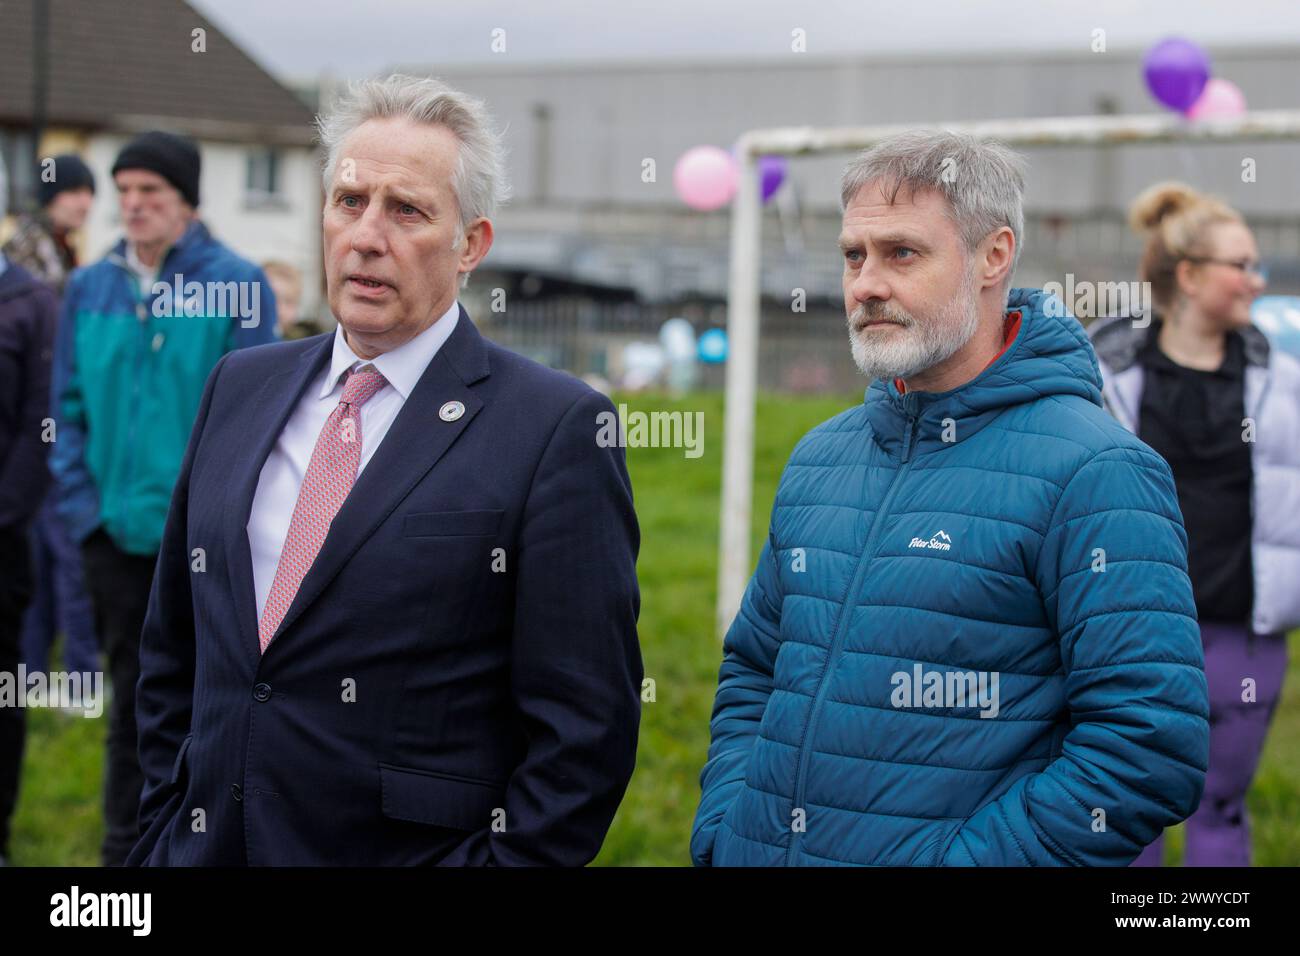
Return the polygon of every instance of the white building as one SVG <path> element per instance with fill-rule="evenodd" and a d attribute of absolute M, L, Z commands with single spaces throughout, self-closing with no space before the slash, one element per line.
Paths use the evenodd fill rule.
<path fill-rule="evenodd" d="M 198 142 L 202 158 L 199 215 L 217 238 L 251 261 L 283 260 L 301 270 L 304 278 L 303 315 L 316 315 L 322 299 L 320 216 L 322 198 L 310 108 L 182 0 L 47 0 L 45 17 L 38 17 L 38 0 L 5 2 L 0 42 L 0 152 L 9 171 L 9 210 L 16 213 L 30 200 L 36 172 L 34 157 L 75 151 L 89 164 L 97 179 L 96 204 L 78 242 L 83 262 L 100 257 L 121 236 L 110 170 L 118 151 L 135 133 L 159 128 L 190 136 Z M 40 76 L 42 60 L 46 64 L 42 113 Z M 32 150 L 35 137 L 40 136 L 40 151 Z"/>

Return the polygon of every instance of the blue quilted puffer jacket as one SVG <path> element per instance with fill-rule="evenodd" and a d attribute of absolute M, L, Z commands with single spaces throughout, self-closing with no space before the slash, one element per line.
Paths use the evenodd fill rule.
<path fill-rule="evenodd" d="M 1082 328 L 1059 301 L 1037 290 L 1015 289 L 1006 310 L 1021 312 L 1020 331 L 1006 352 L 972 381 L 947 393 L 900 393 L 892 383 L 874 381 L 861 404 L 816 427 L 796 446 L 778 487 L 767 543 L 726 640 L 690 852 L 696 865 L 1123 865 L 1199 804 L 1208 760 L 1208 698 L 1200 636 L 1186 563 L 1186 537 L 1168 464 L 1102 410 L 1098 362 Z"/>

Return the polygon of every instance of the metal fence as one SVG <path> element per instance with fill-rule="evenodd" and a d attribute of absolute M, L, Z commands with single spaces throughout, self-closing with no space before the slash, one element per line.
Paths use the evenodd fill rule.
<path fill-rule="evenodd" d="M 624 382 L 628 370 L 625 361 L 629 345 L 658 343 L 660 330 L 666 321 L 677 316 L 690 321 L 697 337 L 712 328 L 725 329 L 726 308 L 719 304 L 610 304 L 568 299 L 512 303 L 504 311 L 470 310 L 483 334 L 503 346 L 549 366 L 565 370 L 580 377 L 598 376 L 616 386 Z M 852 362 L 843 311 L 819 303 L 798 314 L 776 304 L 764 312 L 759 379 L 764 390 L 787 392 L 859 392 L 866 384 Z M 697 363 L 695 387 L 714 391 L 723 388 L 723 364 Z"/>
<path fill-rule="evenodd" d="M 623 380 L 626 348 L 633 343 L 656 343 L 664 321 L 679 316 L 690 322 L 697 336 L 712 328 L 726 329 L 726 303 L 707 289 L 698 299 L 664 303 L 615 303 L 594 301 L 580 296 L 534 300 L 512 296 L 501 311 L 492 311 L 493 276 L 485 272 L 466 288 L 465 304 L 486 336 L 542 363 L 582 376 L 598 376 L 617 385 Z M 807 285 L 806 311 L 793 312 L 790 299 L 763 298 L 758 363 L 758 388 L 780 392 L 858 392 L 867 386 L 851 360 L 833 249 L 813 263 L 782 259 L 779 246 L 765 250 L 763 267 L 784 270 Z M 1014 284 L 1040 287 L 1047 282 L 1112 283 L 1134 279 L 1142 247 L 1140 237 L 1130 230 L 1118 212 L 1068 216 L 1044 214 L 1027 216 L 1024 238 L 1025 252 Z M 1300 294 L 1300 222 L 1293 218 L 1250 218 L 1263 260 L 1271 267 L 1268 294 Z M 710 390 L 723 388 L 723 365 L 700 364 L 695 386 Z M 726 255 L 720 241 L 712 256 Z M 1085 324 L 1093 316 L 1080 314 Z"/>

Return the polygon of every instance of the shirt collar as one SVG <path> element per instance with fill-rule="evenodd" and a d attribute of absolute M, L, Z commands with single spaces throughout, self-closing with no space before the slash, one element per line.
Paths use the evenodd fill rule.
<path fill-rule="evenodd" d="M 1241 335 L 1235 331 L 1227 332 L 1225 347 L 1225 354 L 1223 362 L 1217 371 L 1221 375 L 1232 378 L 1244 378 L 1246 361 L 1244 342 Z"/>
<path fill-rule="evenodd" d="M 139 259 L 135 244 L 128 242 L 126 249 L 125 260 L 127 265 L 140 281 L 141 285 L 147 288 L 152 286 L 156 278 L 161 272 L 162 260 L 165 256 L 166 249 L 154 266 L 147 266 Z"/>
<path fill-rule="evenodd" d="M 373 365 L 405 401 L 409 396 L 430 362 L 455 329 L 458 322 L 460 309 L 458 300 L 454 300 L 448 310 L 426 329 L 400 346 L 369 361 L 359 358 L 347 343 L 342 325 L 337 326 L 329 372 L 319 391 L 319 398 L 327 399 L 338 385 L 342 375 L 350 369 L 365 364 Z"/>
<path fill-rule="evenodd" d="M 124 239 L 125 248 L 123 257 L 127 265 L 139 278 L 144 285 L 151 286 L 160 275 L 168 257 L 175 250 L 181 247 L 202 228 L 198 219 L 193 217 L 174 244 L 163 248 L 154 267 L 144 265 L 138 256 L 136 244 Z"/>
<path fill-rule="evenodd" d="M 1152 321 L 1145 341 L 1139 352 L 1147 365 L 1170 371 L 1180 372 L 1197 371 L 1230 379 L 1241 378 L 1245 375 L 1245 356 L 1244 341 L 1239 333 L 1230 330 L 1226 335 L 1224 357 L 1220 366 L 1212 370 L 1192 370 L 1175 362 L 1160 349 L 1158 340 L 1162 322 L 1157 319 Z"/>

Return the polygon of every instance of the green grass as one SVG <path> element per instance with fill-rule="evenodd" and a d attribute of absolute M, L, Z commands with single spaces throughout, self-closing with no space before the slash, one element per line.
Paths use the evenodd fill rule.
<path fill-rule="evenodd" d="M 107 706 L 99 719 L 51 709 L 27 710 L 27 735 L 21 791 L 10 837 L 11 862 L 15 865 L 40 866 L 98 866 L 104 829 L 100 799 L 104 750 L 108 721 Z"/>
<path fill-rule="evenodd" d="M 706 394 L 675 400 L 640 395 L 625 399 L 631 410 L 703 411 L 705 439 L 702 457 L 687 460 L 682 449 L 628 448 L 628 458 L 641 534 L 638 574 L 642 598 L 639 631 L 646 677 L 655 680 L 656 702 L 643 704 L 637 768 L 597 862 L 612 865 L 687 865 L 690 828 L 699 795 L 699 775 L 709 743 L 708 725 L 721 657 L 721 643 L 714 624 L 719 526 L 723 409 L 720 395 Z M 762 397 L 756 413 L 752 547 L 754 561 L 765 536 L 777 482 L 793 446 L 808 429 L 861 400 L 860 395 L 829 398 Z"/>
<path fill-rule="evenodd" d="M 723 404 L 719 395 L 701 394 L 679 399 L 643 395 L 622 398 L 632 410 L 675 410 L 704 413 L 704 455 L 688 460 L 680 448 L 628 448 L 642 538 L 638 570 L 643 600 L 639 630 L 646 675 L 655 681 L 655 701 L 643 705 L 637 769 L 597 862 L 606 865 L 687 865 L 689 833 L 699 794 L 698 778 L 708 747 L 708 725 L 722 649 L 714 629 Z M 29 736 L 22 792 L 11 845 L 14 863 L 26 865 L 96 865 L 102 832 L 99 798 L 105 720 L 87 720 L 50 711 L 29 711 Z M 1281 701 L 1249 799 L 1256 865 L 1300 865 L 1300 634 L 1291 634 L 1291 662 Z M 753 531 L 753 558 L 764 536 L 778 478 L 794 444 L 811 427 L 860 400 L 860 394 L 828 398 L 761 397 L 757 413 Z M 1168 861 L 1181 852 L 1181 832 L 1176 827 L 1165 842 Z"/>

